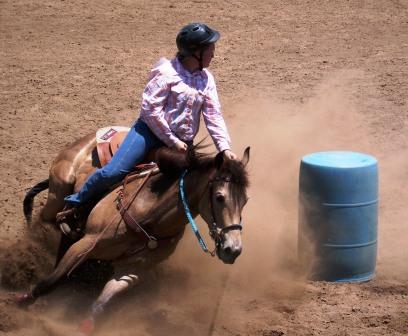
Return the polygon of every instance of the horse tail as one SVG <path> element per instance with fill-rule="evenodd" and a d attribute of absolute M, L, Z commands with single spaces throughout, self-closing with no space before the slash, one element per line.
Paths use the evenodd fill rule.
<path fill-rule="evenodd" d="M 34 197 L 40 192 L 49 188 L 49 178 L 38 183 L 27 192 L 23 202 L 23 209 L 24 215 L 27 221 L 30 221 L 31 219 L 32 214 Z"/>

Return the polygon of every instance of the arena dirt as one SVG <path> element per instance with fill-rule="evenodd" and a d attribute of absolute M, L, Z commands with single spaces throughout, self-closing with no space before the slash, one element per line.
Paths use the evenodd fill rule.
<path fill-rule="evenodd" d="M 90 281 L 69 281 L 27 310 L 17 309 L 12 302 L 11 292 L 27 289 L 52 268 L 55 245 L 39 243 L 51 233 L 47 227 L 34 240 L 23 219 L 22 202 L 26 189 L 47 177 L 49 164 L 64 145 L 103 126 L 114 124 L 130 125 L 137 116 L 141 93 L 151 67 L 161 56 L 174 56 L 174 36 L 178 28 L 189 21 L 203 21 L 218 29 L 222 34 L 211 69 L 216 77 L 224 114 L 229 126 L 235 152 L 241 156 L 246 146 L 251 146 L 249 203 L 244 212 L 244 252 L 232 267 L 203 255 L 192 233 L 187 234 L 174 255 L 131 292 L 118 298 L 106 312 L 96 334 L 102 336 L 125 335 L 203 335 L 238 336 L 319 335 L 336 336 L 408 334 L 407 283 L 408 196 L 405 185 L 408 178 L 407 149 L 408 35 L 408 5 L 402 1 L 301 1 L 241 1 L 191 2 L 187 7 L 183 1 L 7 1 L 0 1 L 0 106 L 1 186 L 0 263 L 2 267 L 0 299 L 0 335 L 70 335 L 103 285 L 103 275 Z M 310 152 L 339 149 L 359 151 L 375 155 L 379 161 L 380 181 L 379 249 L 375 280 L 360 284 L 339 284 L 307 281 L 296 257 L 298 172 L 301 157 Z M 46 195 L 42 194 L 35 202 L 35 213 L 42 206 Z"/>

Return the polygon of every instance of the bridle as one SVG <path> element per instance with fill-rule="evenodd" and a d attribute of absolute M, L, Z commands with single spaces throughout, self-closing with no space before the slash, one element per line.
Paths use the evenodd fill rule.
<path fill-rule="evenodd" d="M 224 242 L 226 233 L 233 230 L 238 230 L 242 231 L 243 227 L 242 226 L 242 217 L 239 224 L 232 224 L 221 228 L 218 224 L 217 226 L 216 216 L 214 210 L 213 199 L 212 194 L 213 196 L 213 186 L 214 182 L 220 182 L 229 183 L 233 182 L 232 178 L 228 176 L 223 177 L 221 176 L 217 176 L 209 180 L 208 185 L 210 193 L 209 192 L 211 214 L 213 219 L 211 228 L 209 233 L 215 243 L 216 247 L 218 247 Z"/>
<path fill-rule="evenodd" d="M 225 234 L 230 231 L 234 230 L 238 230 L 242 231 L 242 218 L 239 224 L 232 224 L 227 226 L 221 227 L 217 224 L 214 208 L 212 194 L 213 196 L 213 186 L 214 182 L 220 182 L 229 183 L 234 181 L 229 177 L 216 176 L 216 177 L 210 179 L 204 192 L 200 200 L 205 194 L 208 188 L 209 189 L 210 207 L 212 219 L 212 224 L 209 233 L 211 237 L 215 243 L 215 247 L 214 251 L 210 252 L 207 247 L 202 237 L 192 216 L 185 196 L 184 187 L 184 178 L 188 172 L 186 169 L 182 174 L 180 178 L 179 183 L 180 198 L 183 204 L 184 209 L 187 217 L 192 228 L 204 252 L 208 253 L 212 256 L 215 256 L 215 252 L 221 245 L 225 240 Z"/>

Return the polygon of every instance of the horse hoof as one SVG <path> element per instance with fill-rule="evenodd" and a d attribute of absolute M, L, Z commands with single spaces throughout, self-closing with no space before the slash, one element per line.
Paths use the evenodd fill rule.
<path fill-rule="evenodd" d="M 90 336 L 92 333 L 94 329 L 94 320 L 90 318 L 83 320 L 80 324 L 74 336 Z"/>
<path fill-rule="evenodd" d="M 25 294 L 18 295 L 15 300 L 15 301 L 17 305 L 18 306 L 22 308 L 27 307 L 35 302 L 36 299 L 34 297 L 31 293 L 23 293 Z"/>

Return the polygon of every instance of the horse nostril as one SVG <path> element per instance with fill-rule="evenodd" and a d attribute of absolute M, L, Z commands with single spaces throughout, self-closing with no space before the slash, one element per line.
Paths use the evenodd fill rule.
<path fill-rule="evenodd" d="M 229 246 L 228 246 L 224 248 L 224 252 L 229 255 L 238 256 L 241 254 L 241 250 L 243 249 L 239 248 L 233 248 Z"/>
<path fill-rule="evenodd" d="M 242 250 L 242 249 L 240 246 L 238 249 L 237 247 L 234 251 L 235 255 L 238 256 L 241 254 Z"/>

